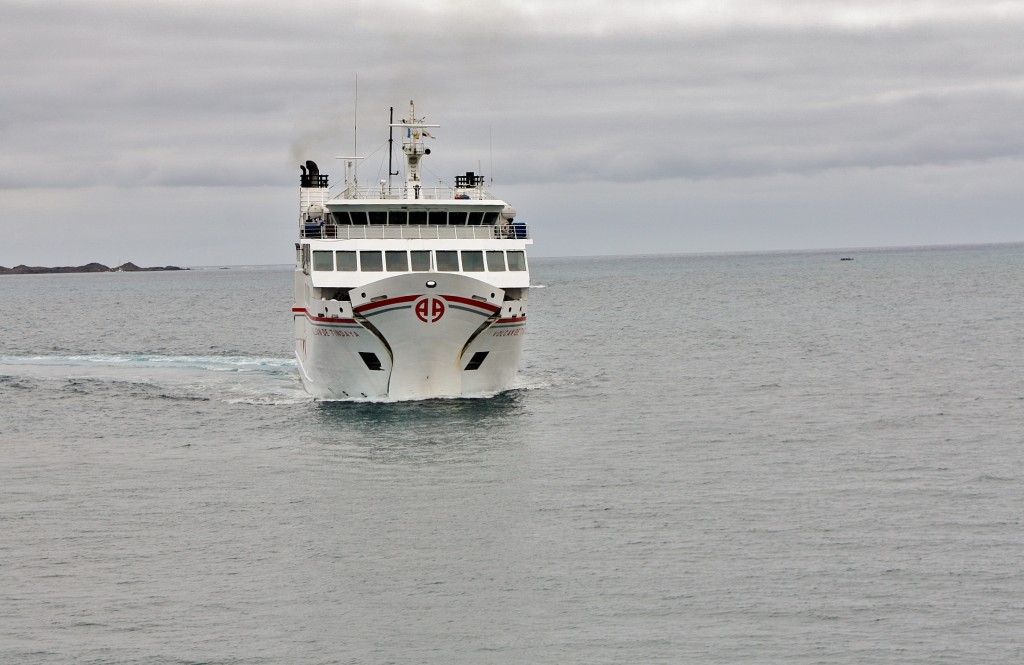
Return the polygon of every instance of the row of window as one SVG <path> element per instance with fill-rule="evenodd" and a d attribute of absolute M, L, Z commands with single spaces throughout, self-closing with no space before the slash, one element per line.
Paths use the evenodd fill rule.
<path fill-rule="evenodd" d="M 382 225 L 386 224 L 397 225 L 495 225 L 498 220 L 498 212 L 430 210 L 388 210 L 357 211 L 338 211 L 331 213 L 334 224 L 342 225 Z"/>
<path fill-rule="evenodd" d="M 312 251 L 312 266 L 315 271 L 405 272 L 411 271 L 468 272 L 497 272 L 526 270 L 526 260 L 524 251 L 432 250 L 393 251 L 363 250 L 359 251 Z"/>

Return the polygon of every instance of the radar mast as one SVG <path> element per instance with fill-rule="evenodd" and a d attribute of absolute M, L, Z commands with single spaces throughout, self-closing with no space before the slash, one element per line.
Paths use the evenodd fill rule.
<path fill-rule="evenodd" d="M 406 129 L 403 141 L 403 151 L 406 157 L 406 198 L 420 198 L 422 183 L 420 176 L 420 161 L 423 156 L 430 154 L 430 149 L 425 147 L 423 139 L 427 137 L 434 138 L 426 129 L 441 127 L 437 124 L 426 124 L 423 118 L 417 118 L 415 114 L 414 102 L 410 100 L 408 118 L 398 123 L 393 123 L 389 126 Z"/>

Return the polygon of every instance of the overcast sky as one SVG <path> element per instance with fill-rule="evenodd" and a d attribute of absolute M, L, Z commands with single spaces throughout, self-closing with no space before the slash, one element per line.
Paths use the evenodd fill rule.
<path fill-rule="evenodd" d="M 333 156 L 352 153 L 358 75 L 358 151 L 367 156 L 359 176 L 366 185 L 386 176 L 387 108 L 402 117 L 411 98 L 428 121 L 441 124 L 424 165 L 427 182 L 481 169 L 493 178 L 493 190 L 533 226 L 534 256 L 710 252 L 1024 241 L 1024 0 L 670 0 L 538 0 L 251 2 L 173 0 L 63 2 L 0 0 L 0 265 L 63 265 L 89 262 L 192 265 L 290 263 L 296 236 L 298 163 L 314 158 L 338 185 L 344 172 Z"/>

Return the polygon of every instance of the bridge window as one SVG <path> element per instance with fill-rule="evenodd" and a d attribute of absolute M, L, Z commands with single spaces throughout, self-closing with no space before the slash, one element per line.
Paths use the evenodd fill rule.
<path fill-rule="evenodd" d="M 353 225 L 367 225 L 367 216 L 366 212 L 362 211 L 350 211 L 351 220 Z"/>
<path fill-rule="evenodd" d="M 412 268 L 413 271 L 430 271 L 430 251 L 423 251 L 415 250 L 410 252 Z"/>
<path fill-rule="evenodd" d="M 500 251 L 489 251 L 486 253 L 487 261 L 487 269 L 492 272 L 501 271 L 506 271 L 504 252 Z"/>
<path fill-rule="evenodd" d="M 521 251 L 507 251 L 508 267 L 510 271 L 524 271 L 527 269 L 526 264 L 525 252 Z"/>
<path fill-rule="evenodd" d="M 372 225 L 383 225 L 387 223 L 387 210 L 374 210 L 368 212 L 369 222 Z"/>
<path fill-rule="evenodd" d="M 483 251 L 462 251 L 462 260 L 463 270 L 467 272 L 481 272 L 484 270 Z"/>
<path fill-rule="evenodd" d="M 407 252 L 403 251 L 388 251 L 385 253 L 386 263 L 386 270 L 389 272 L 405 272 L 409 270 Z"/>
<path fill-rule="evenodd" d="M 466 225 L 467 212 L 456 212 L 452 211 L 454 212 L 449 212 L 448 219 L 450 225 Z"/>
<path fill-rule="evenodd" d="M 333 271 L 334 267 L 333 252 L 329 251 L 313 251 L 313 269 L 316 271 Z"/>
<path fill-rule="evenodd" d="M 428 216 L 428 224 L 435 225 L 447 225 L 447 211 L 429 211 Z"/>
<path fill-rule="evenodd" d="M 481 225 L 483 218 L 483 212 L 470 212 L 468 224 L 473 225 Z"/>
<path fill-rule="evenodd" d="M 342 271 L 357 271 L 356 251 L 336 251 L 336 260 L 337 270 Z"/>
<path fill-rule="evenodd" d="M 360 251 L 360 266 L 362 271 L 369 272 L 379 272 L 383 271 L 382 252 L 378 251 Z"/>
<path fill-rule="evenodd" d="M 406 225 L 408 222 L 408 215 L 407 211 L 401 210 L 394 210 L 389 212 L 389 218 L 388 223 L 394 225 Z"/>
<path fill-rule="evenodd" d="M 436 263 L 438 271 L 449 272 L 459 272 L 458 252 L 446 250 L 438 250 L 436 253 Z"/>
<path fill-rule="evenodd" d="M 409 212 L 409 225 L 425 225 L 427 222 L 427 212 L 423 210 L 414 210 Z"/>

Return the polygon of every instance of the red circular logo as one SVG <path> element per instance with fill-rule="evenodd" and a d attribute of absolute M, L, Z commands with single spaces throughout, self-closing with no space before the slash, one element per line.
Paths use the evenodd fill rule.
<path fill-rule="evenodd" d="M 422 321 L 428 323 L 436 322 L 441 319 L 445 312 L 445 306 L 442 299 L 428 296 L 420 299 L 415 303 L 414 310 L 417 317 Z"/>

